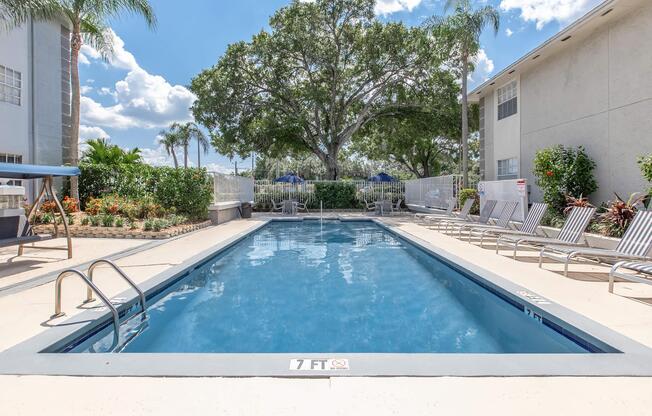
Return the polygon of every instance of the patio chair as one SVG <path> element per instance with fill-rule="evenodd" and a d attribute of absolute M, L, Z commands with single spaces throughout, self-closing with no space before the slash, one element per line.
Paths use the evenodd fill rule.
<path fill-rule="evenodd" d="M 309 211 L 307 207 L 307 203 L 305 202 L 296 202 L 296 206 L 297 210 L 304 211 L 307 213 L 309 213 Z"/>
<path fill-rule="evenodd" d="M 272 206 L 271 212 L 277 212 L 275 211 L 282 212 L 283 208 L 283 203 L 278 203 L 278 204 L 273 200 L 271 200 Z"/>
<path fill-rule="evenodd" d="M 493 226 L 488 225 L 481 228 L 477 227 L 470 231 L 470 235 L 479 235 L 481 238 L 481 248 L 483 245 L 483 241 L 484 237 L 489 235 L 497 237 L 504 234 L 530 236 L 534 236 L 547 209 L 548 205 L 545 203 L 534 203 L 530 209 L 527 216 L 520 229 L 516 230 L 505 227 Z M 498 247 L 496 247 L 496 253 L 498 253 Z"/>
<path fill-rule="evenodd" d="M 492 230 L 502 230 L 506 231 L 508 230 L 513 231 L 509 226 L 514 213 L 520 202 L 512 201 L 506 201 L 500 216 L 496 221 L 496 225 L 487 225 L 479 226 L 470 224 L 464 228 L 468 229 L 468 241 L 471 242 L 472 237 L 476 235 L 480 236 L 480 244 L 483 248 L 484 237 Z M 460 234 L 462 229 L 460 228 Z"/>
<path fill-rule="evenodd" d="M 469 215 L 475 201 L 475 198 L 468 198 L 465 202 L 459 212 L 451 212 L 450 216 L 448 213 L 426 215 L 423 219 L 431 223 L 436 223 L 449 220 L 465 220 L 469 218 Z M 456 205 L 454 198 L 452 201 L 452 206 Z"/>
<path fill-rule="evenodd" d="M 473 224 L 475 225 L 488 224 L 490 220 L 492 214 L 496 206 L 497 202 L 496 200 L 487 200 L 481 210 L 479 218 L 475 220 L 468 216 L 466 218 L 458 219 L 451 219 L 438 222 L 438 229 L 441 229 L 442 226 L 445 226 L 445 232 L 459 224 Z"/>
<path fill-rule="evenodd" d="M 464 230 L 468 230 L 476 228 L 500 226 L 502 228 L 506 229 L 508 226 L 518 203 L 513 201 L 504 201 L 501 209 L 497 203 L 496 203 L 485 222 L 481 222 L 480 224 L 472 223 L 460 223 L 451 226 L 456 227 L 458 234 L 458 238 L 462 238 L 462 233 Z M 488 224 L 494 211 L 498 212 L 500 209 L 500 215 L 498 215 L 498 219 L 494 220 L 494 224 Z M 482 220 L 482 216 L 478 221 Z"/>
<path fill-rule="evenodd" d="M 400 213 L 403 200 L 402 199 L 398 199 L 396 203 L 392 205 L 391 210 L 391 214 Z"/>
<path fill-rule="evenodd" d="M 574 207 L 556 238 L 534 236 L 527 236 L 516 233 L 505 234 L 500 236 L 497 241 L 497 252 L 500 246 L 513 246 L 513 258 L 516 259 L 516 255 L 519 245 L 523 243 L 538 246 L 550 244 L 565 245 L 577 245 L 595 212 L 595 207 Z"/>
<path fill-rule="evenodd" d="M 620 261 L 611 268 L 609 278 L 609 292 L 613 294 L 614 288 L 614 283 L 615 277 L 634 282 L 639 283 L 652 284 L 652 262 L 642 262 Z M 624 273 L 619 269 L 627 269 L 638 273 L 639 274 Z"/>
<path fill-rule="evenodd" d="M 637 213 L 618 245 L 614 250 L 576 246 L 567 247 L 569 246 L 546 245 L 541 249 L 539 259 L 539 267 L 541 268 L 544 257 L 564 263 L 564 275 L 567 276 L 569 263 L 576 257 L 593 258 L 598 260 L 607 259 L 647 261 L 652 261 L 648 255 L 652 245 L 652 211 L 645 211 Z"/>
<path fill-rule="evenodd" d="M 375 212 L 376 208 L 376 203 L 374 202 L 369 202 L 365 199 L 363 199 L 363 201 L 365 205 L 365 211 L 367 212 L 371 212 L 369 211 Z"/>
<path fill-rule="evenodd" d="M 31 243 L 47 240 L 53 237 L 50 235 L 35 235 L 26 217 L 21 215 L 21 216 L 0 217 L 0 247 L 7 247 Z M 23 223 L 21 228 L 21 222 Z"/>

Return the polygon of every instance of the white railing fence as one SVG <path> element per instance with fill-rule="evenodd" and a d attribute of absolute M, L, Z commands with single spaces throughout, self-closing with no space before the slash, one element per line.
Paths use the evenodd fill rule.
<path fill-rule="evenodd" d="M 517 221 L 524 221 L 528 212 L 528 202 L 527 183 L 526 179 L 516 179 L 514 180 L 490 181 L 483 181 L 479 183 L 477 188 L 480 198 L 480 205 L 482 208 L 487 200 L 508 201 L 520 202 L 512 218 Z M 497 205 L 495 212 L 492 216 L 499 216 L 501 207 Z"/>
<path fill-rule="evenodd" d="M 319 183 L 342 182 L 354 184 L 356 188 L 356 198 L 360 201 L 366 200 L 370 202 L 382 199 L 390 199 L 393 201 L 400 199 L 404 200 L 405 188 L 404 182 L 371 182 L 362 180 L 354 181 L 329 181 L 323 180 L 317 181 L 307 180 L 301 183 L 294 184 L 284 183 L 278 183 L 268 180 L 257 180 L 255 183 L 255 203 L 259 204 L 268 204 L 272 201 L 279 202 L 289 199 L 315 206 L 319 205 L 315 192 L 315 185 Z"/>
<path fill-rule="evenodd" d="M 432 208 L 447 209 L 449 198 L 457 198 L 463 183 L 461 175 L 447 175 L 445 176 L 431 177 L 406 181 L 405 186 L 405 190 L 406 204 L 414 205 Z"/>
<path fill-rule="evenodd" d="M 254 201 L 254 180 L 250 178 L 232 175 L 217 173 L 213 173 L 214 181 L 214 199 L 215 203 L 236 201 L 243 202 L 250 202 Z"/>

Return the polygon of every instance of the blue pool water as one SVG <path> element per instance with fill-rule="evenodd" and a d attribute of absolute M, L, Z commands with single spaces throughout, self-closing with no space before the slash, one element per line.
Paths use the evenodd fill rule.
<path fill-rule="evenodd" d="M 371 222 L 305 222 L 273 222 L 245 238 L 177 283 L 149 307 L 147 321 L 120 351 L 132 353 L 152 352 L 203 353 L 279 353 L 283 352 L 326 353 L 570 353 L 587 352 L 576 343 L 529 317 L 525 313 L 446 264 Z M 111 342 L 110 334 L 105 333 L 77 345 L 72 352 L 104 351 Z"/>

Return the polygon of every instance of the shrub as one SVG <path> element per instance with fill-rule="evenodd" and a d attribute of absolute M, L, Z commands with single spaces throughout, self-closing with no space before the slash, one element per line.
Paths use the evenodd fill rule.
<path fill-rule="evenodd" d="M 74 216 L 70 215 L 67 215 L 67 221 L 68 225 L 74 225 L 75 221 L 75 220 Z"/>
<path fill-rule="evenodd" d="M 94 216 L 98 215 L 101 211 L 102 207 L 102 200 L 100 199 L 91 197 L 86 201 L 85 212 L 90 215 Z"/>
<path fill-rule="evenodd" d="M 323 207 L 327 209 L 348 209 L 359 208 L 360 204 L 356 197 L 356 187 L 354 183 L 340 182 L 320 182 L 315 184 L 315 200 L 317 205 L 319 205 L 319 201 L 323 201 Z"/>
<path fill-rule="evenodd" d="M 90 221 L 88 216 L 86 216 L 81 219 L 81 224 L 82 226 L 86 226 L 90 224 L 89 223 Z"/>
<path fill-rule="evenodd" d="M 637 196 L 637 194 L 632 194 L 626 202 L 615 193 L 616 199 L 609 202 L 606 212 L 601 214 L 599 224 L 597 228 L 599 232 L 607 236 L 622 237 L 633 219 L 636 212 L 635 205 L 642 201 L 646 196 Z"/>
<path fill-rule="evenodd" d="M 470 188 L 461 189 L 459 193 L 459 204 L 461 208 L 466 200 L 470 198 L 474 198 L 475 202 L 473 205 L 470 213 L 473 215 L 479 214 L 479 196 L 477 190 Z"/>
<path fill-rule="evenodd" d="M 110 214 L 106 214 L 102 216 L 101 219 L 102 226 L 107 227 L 113 227 L 115 220 L 115 216 Z"/>
<path fill-rule="evenodd" d="M 551 209 L 561 212 L 565 206 L 565 199 L 567 195 L 577 197 L 583 196 L 587 197 L 598 189 L 593 173 L 596 166 L 595 162 L 589 157 L 582 146 L 575 149 L 559 145 L 537 151 L 534 161 L 534 168 L 533 172 L 536 177 L 536 184 L 542 189 L 544 202 L 548 203 Z"/>
<path fill-rule="evenodd" d="M 153 231 L 157 232 L 167 228 L 170 226 L 169 222 L 163 219 L 155 219 L 152 225 Z"/>
<path fill-rule="evenodd" d="M 127 219 L 127 224 L 130 230 L 133 230 L 137 229 L 137 223 L 132 219 Z"/>
<path fill-rule="evenodd" d="M 39 221 L 44 224 L 49 224 L 53 223 L 54 219 L 54 217 L 51 213 L 47 212 L 44 212 Z"/>
<path fill-rule="evenodd" d="M 101 222 L 101 218 L 97 215 L 92 215 L 88 217 L 90 222 L 91 226 L 96 227 L 98 227 L 99 226 Z"/>
<path fill-rule="evenodd" d="M 112 195 L 120 195 L 123 201 L 147 201 L 153 204 L 147 208 L 145 216 L 154 216 L 158 217 L 165 215 L 165 211 L 171 209 L 194 218 L 207 218 L 208 212 L 208 206 L 212 201 L 212 177 L 208 175 L 205 169 L 177 169 L 169 167 L 155 167 L 143 164 L 135 164 L 108 166 L 95 164 L 81 163 L 79 167 L 81 171 L 79 182 L 80 195 L 86 209 L 92 199 Z M 132 207 L 124 207 L 123 215 L 134 218 L 136 210 Z"/>
<path fill-rule="evenodd" d="M 639 158 L 638 162 L 640 166 L 643 176 L 647 181 L 652 183 L 652 154 L 648 154 L 650 155 L 644 156 Z"/>
<path fill-rule="evenodd" d="M 152 231 L 154 227 L 154 220 L 152 219 L 148 219 L 144 221 L 143 226 L 143 230 L 146 231 Z"/>
<path fill-rule="evenodd" d="M 124 219 L 120 217 L 119 217 L 115 219 L 115 227 L 120 228 L 122 228 L 124 225 Z"/>
<path fill-rule="evenodd" d="M 65 196 L 61 203 L 65 213 L 68 214 L 73 213 L 79 211 L 79 205 L 77 200 L 68 196 Z"/>
<path fill-rule="evenodd" d="M 52 213 L 58 210 L 55 202 L 52 200 L 45 200 L 41 205 L 39 209 L 43 212 L 46 213 Z"/>

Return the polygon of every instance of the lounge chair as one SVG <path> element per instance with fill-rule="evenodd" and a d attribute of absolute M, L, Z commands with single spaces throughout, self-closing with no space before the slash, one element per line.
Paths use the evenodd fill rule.
<path fill-rule="evenodd" d="M 500 216 L 496 221 L 496 225 L 485 225 L 481 226 L 468 224 L 464 228 L 468 229 L 468 241 L 471 242 L 472 237 L 479 234 L 480 238 L 481 247 L 483 247 L 484 236 L 493 230 L 514 231 L 509 228 L 509 226 L 513 215 L 520 202 L 512 201 L 506 201 Z M 462 226 L 459 231 L 462 232 Z"/>
<path fill-rule="evenodd" d="M 519 245 L 523 243 L 538 246 L 554 244 L 561 245 L 577 245 L 595 212 L 595 208 L 591 207 L 574 207 L 571 212 L 560 231 L 559 235 L 555 238 L 534 236 L 526 236 L 516 233 L 501 235 L 496 242 L 498 251 L 500 246 L 513 246 L 513 258 L 516 259 L 516 255 Z"/>
<path fill-rule="evenodd" d="M 271 212 L 275 212 L 277 211 L 282 212 L 283 210 L 283 203 L 281 203 L 277 204 L 274 200 L 271 200 L 272 205 L 272 209 Z"/>
<path fill-rule="evenodd" d="M 491 236 L 498 237 L 504 234 L 530 236 L 535 235 L 542 219 L 547 209 L 547 203 L 534 203 L 530 209 L 527 216 L 520 229 L 514 229 L 506 227 L 502 227 L 489 225 L 474 228 L 469 233 L 469 239 L 472 236 L 480 236 L 481 240 L 481 248 L 483 245 L 484 236 Z M 498 248 L 496 248 L 496 253 L 498 253 Z"/>
<path fill-rule="evenodd" d="M 539 267 L 542 267 L 543 258 L 546 257 L 564 263 L 564 275 L 568 276 L 568 267 L 573 258 L 580 257 L 588 257 L 600 260 L 605 259 L 631 260 L 642 261 L 652 261 L 648 255 L 652 247 L 652 211 L 646 211 L 637 213 L 618 245 L 614 250 L 575 246 L 567 247 L 569 246 L 546 245 L 540 250 Z"/>
<path fill-rule="evenodd" d="M 448 205 L 445 211 L 435 212 L 418 212 L 414 214 L 414 219 L 417 220 L 421 219 L 422 220 L 428 217 L 442 217 L 451 218 L 456 215 L 452 212 L 455 208 L 455 198 L 448 199 Z"/>
<path fill-rule="evenodd" d="M 500 209 L 498 204 L 495 205 L 494 212 L 500 210 L 500 214 L 493 225 L 488 223 L 491 218 L 492 212 L 486 222 L 481 224 L 465 223 L 460 223 L 454 226 L 458 232 L 458 238 L 461 238 L 463 230 L 468 230 L 476 228 L 489 227 L 493 227 L 498 226 L 506 230 L 518 203 L 514 201 L 505 201 Z M 469 237 L 469 243 L 470 241 L 470 235 Z"/>
<path fill-rule="evenodd" d="M 652 284 L 652 262 L 642 262 L 620 261 L 611 268 L 609 278 L 609 292 L 613 294 L 614 286 L 614 281 L 615 277 L 639 283 Z M 626 269 L 637 272 L 640 274 L 624 273 L 619 269 Z"/>
<path fill-rule="evenodd" d="M 39 235 L 35 235 L 25 216 L 20 216 L 0 217 L 0 247 L 7 247 L 19 245 L 21 246 L 20 251 L 22 251 L 22 245 L 52 239 L 52 235 L 47 234 Z"/>
<path fill-rule="evenodd" d="M 475 202 L 475 198 L 468 198 L 465 202 L 459 212 L 452 212 L 451 215 L 443 214 L 433 214 L 425 216 L 424 219 L 432 225 L 441 222 L 448 221 L 461 220 L 465 220 L 469 219 L 470 212 Z"/>
<path fill-rule="evenodd" d="M 496 206 L 497 202 L 496 200 L 487 200 L 481 210 L 479 218 L 476 220 L 470 217 L 463 219 L 439 221 L 438 225 L 438 229 L 441 229 L 442 226 L 445 226 L 446 233 L 449 229 L 461 224 L 475 224 L 473 225 L 489 224 L 490 219 L 493 212 Z"/>

